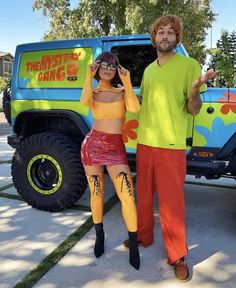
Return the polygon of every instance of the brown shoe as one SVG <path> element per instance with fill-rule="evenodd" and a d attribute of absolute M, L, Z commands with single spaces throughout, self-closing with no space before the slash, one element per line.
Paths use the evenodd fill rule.
<path fill-rule="evenodd" d="M 177 279 L 181 281 L 181 282 L 185 282 L 188 281 L 189 274 L 189 270 L 186 262 L 183 256 L 182 258 L 175 262 L 174 265 L 174 271 Z"/>
<path fill-rule="evenodd" d="M 126 239 L 123 243 L 124 247 L 129 248 L 129 239 Z M 142 244 L 142 242 L 138 240 L 137 243 L 138 241 L 138 246 L 141 246 Z"/>

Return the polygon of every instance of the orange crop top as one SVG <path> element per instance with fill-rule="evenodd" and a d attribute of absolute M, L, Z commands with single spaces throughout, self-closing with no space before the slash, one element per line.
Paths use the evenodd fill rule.
<path fill-rule="evenodd" d="M 122 118 L 124 117 L 126 112 L 125 101 L 123 100 L 107 103 L 105 102 L 101 102 L 93 100 L 93 103 L 91 107 L 90 108 L 93 115 L 94 119 L 111 119 Z"/>
<path fill-rule="evenodd" d="M 88 69 L 86 78 L 80 101 L 85 106 L 89 106 L 93 115 L 94 119 L 111 119 L 122 118 L 125 116 L 126 110 L 130 112 L 135 113 L 140 110 L 140 105 L 138 99 L 134 93 L 130 80 L 130 76 L 129 71 L 126 75 L 122 75 L 121 78 L 124 87 L 118 88 L 113 87 L 109 85 L 104 85 L 104 83 L 99 82 L 98 87 L 93 90 L 92 87 L 92 78 L 93 78 L 91 69 Z M 93 93 L 96 93 L 104 91 L 109 92 L 119 92 L 124 91 L 124 99 L 112 102 L 101 102 L 93 99 Z"/>

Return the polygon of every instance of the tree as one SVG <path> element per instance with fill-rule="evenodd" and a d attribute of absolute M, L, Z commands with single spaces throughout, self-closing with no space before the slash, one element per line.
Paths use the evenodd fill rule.
<path fill-rule="evenodd" d="M 34 0 L 33 3 L 33 10 L 42 10 L 42 12 L 43 16 L 48 17 L 49 17 L 50 23 L 50 27 L 49 32 L 45 33 L 43 38 L 45 39 L 43 40 L 65 39 L 69 39 L 70 37 L 70 32 L 71 28 L 69 23 L 69 19 L 71 14 L 70 5 L 70 0 Z"/>
<path fill-rule="evenodd" d="M 209 65 L 209 68 L 212 67 L 218 70 L 219 70 L 219 75 L 215 81 L 215 85 L 218 87 L 236 87 L 236 32 L 234 31 L 230 34 L 227 30 L 223 30 L 220 38 L 217 42 L 216 47 L 218 48 L 212 49 L 210 51 L 211 57 Z"/>
<path fill-rule="evenodd" d="M 210 28 L 215 16 L 210 7 L 211 0 L 115 0 L 84 0 L 78 1 L 78 5 L 74 9 L 70 9 L 70 0 L 34 0 L 33 5 L 33 10 L 42 10 L 43 15 L 49 17 L 50 21 L 50 27 L 48 32 L 44 36 L 44 40 L 67 39 L 85 37 L 94 37 L 108 35 L 135 34 L 144 33 L 150 33 L 150 25 L 156 18 L 164 14 L 177 14 L 183 19 L 185 28 L 183 42 L 190 56 L 195 58 L 203 64 L 206 56 L 204 42 L 206 35 L 206 30 Z"/>
<path fill-rule="evenodd" d="M 6 86 L 7 82 L 7 78 L 3 77 L 0 77 L 0 93 L 3 92 Z M 1 106 L 1 102 L 0 104 Z"/>

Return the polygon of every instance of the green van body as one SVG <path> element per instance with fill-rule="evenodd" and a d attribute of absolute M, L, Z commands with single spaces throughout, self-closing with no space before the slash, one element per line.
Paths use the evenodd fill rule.
<path fill-rule="evenodd" d="M 139 89 L 143 72 L 146 66 L 156 59 L 156 52 L 151 45 L 149 35 L 133 35 L 43 42 L 19 45 L 16 49 L 11 83 L 6 92 L 11 98 L 8 104 L 8 115 L 11 114 L 12 135 L 8 136 L 8 143 L 16 149 L 12 162 L 12 173 L 14 185 L 21 196 L 28 204 L 38 209 L 50 211 L 58 211 L 71 206 L 82 196 L 87 186 L 86 179 L 80 158 L 80 146 L 85 136 L 92 127 L 93 118 L 89 109 L 80 103 L 81 94 L 86 74 L 87 65 L 92 63 L 99 54 L 105 51 L 112 51 L 118 54 L 121 65 L 130 70 L 132 83 L 136 94 L 139 95 Z M 186 137 L 187 153 L 187 173 L 199 177 L 204 176 L 209 179 L 215 179 L 221 177 L 236 177 L 236 88 L 208 88 L 207 92 L 201 95 L 203 106 L 200 113 L 195 117 L 189 115 L 188 130 Z M 131 169 L 135 172 L 135 159 L 138 122 L 138 114 L 127 113 L 123 129 L 123 136 Z M 182 45 L 176 47 L 176 52 L 189 56 Z M 95 79 L 92 86 L 96 87 L 97 83 Z"/>

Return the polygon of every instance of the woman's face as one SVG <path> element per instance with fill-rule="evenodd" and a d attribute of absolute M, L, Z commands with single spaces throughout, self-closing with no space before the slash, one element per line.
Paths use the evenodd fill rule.
<path fill-rule="evenodd" d="M 114 77 L 116 73 L 117 69 L 117 65 L 115 64 L 109 64 L 105 61 L 103 61 L 105 60 L 101 61 L 99 69 L 99 76 L 101 80 L 106 81 L 111 81 Z"/>

